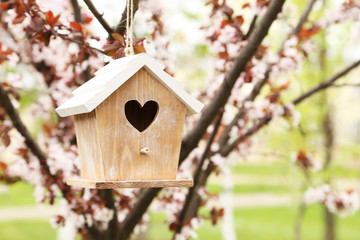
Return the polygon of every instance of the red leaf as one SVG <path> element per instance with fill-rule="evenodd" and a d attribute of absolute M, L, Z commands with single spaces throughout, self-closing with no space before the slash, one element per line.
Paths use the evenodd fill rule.
<path fill-rule="evenodd" d="M 218 215 L 219 216 L 221 217 L 224 216 L 224 208 L 221 208 L 220 210 L 219 208 Z"/>
<path fill-rule="evenodd" d="M 279 97 L 280 97 L 279 93 L 276 93 L 272 94 L 268 96 L 267 95 L 267 99 L 269 99 L 270 103 L 274 103 L 278 102 Z"/>
<path fill-rule="evenodd" d="M 26 17 L 25 15 L 21 15 L 23 16 L 18 16 L 14 19 L 12 23 L 14 24 L 18 24 L 23 22 Z"/>
<path fill-rule="evenodd" d="M 82 33 L 82 25 L 80 23 L 74 22 L 70 22 L 70 26 L 81 33 Z"/>
<path fill-rule="evenodd" d="M 137 44 L 133 46 L 134 49 L 136 53 L 146 53 L 146 51 L 143 45 L 141 44 Z"/>
<path fill-rule="evenodd" d="M 246 3 L 242 5 L 242 9 L 249 7 L 250 7 L 250 4 L 248 3 Z"/>
<path fill-rule="evenodd" d="M 221 7 L 222 12 L 226 15 L 227 15 L 228 18 L 231 19 L 231 17 L 234 12 L 232 8 L 225 4 Z"/>
<path fill-rule="evenodd" d="M 170 231 L 175 231 L 177 227 L 177 224 L 174 222 L 170 224 L 169 227 Z"/>
<path fill-rule="evenodd" d="M 116 48 L 116 50 L 112 50 L 108 51 L 106 55 L 110 56 L 114 56 L 116 54 L 117 50 Z"/>
<path fill-rule="evenodd" d="M 24 156 L 28 153 L 28 149 L 26 148 L 18 148 L 17 150 L 17 154 L 22 155 L 20 156 Z"/>
<path fill-rule="evenodd" d="M 5 10 L 9 7 L 10 3 L 11 2 L 6 2 L 8 3 L 0 3 L 0 8 L 1 10 Z"/>
<path fill-rule="evenodd" d="M 125 57 L 125 53 L 124 48 L 119 48 L 119 49 L 113 57 L 114 59 L 118 59 L 119 58 Z"/>
<path fill-rule="evenodd" d="M 54 16 L 51 10 L 47 12 L 45 12 L 45 15 L 47 23 L 51 25 L 52 21 L 54 20 Z"/>
<path fill-rule="evenodd" d="M 58 14 L 53 20 L 51 23 L 51 26 L 54 26 L 58 21 L 60 17 L 60 14 Z"/>
<path fill-rule="evenodd" d="M 7 164 L 3 162 L 0 161 L 0 169 L 6 170 L 7 168 Z"/>
<path fill-rule="evenodd" d="M 117 41 L 113 42 L 112 44 L 108 44 L 104 45 L 103 49 L 108 52 L 119 49 L 120 48 L 125 46 L 121 43 Z"/>
<path fill-rule="evenodd" d="M 125 42 L 123 36 L 122 36 L 118 33 L 112 33 L 111 36 L 117 41 L 123 43 L 121 44 L 125 44 Z"/>
<path fill-rule="evenodd" d="M 225 51 L 221 52 L 218 53 L 218 56 L 222 59 L 228 59 L 229 57 L 229 55 L 226 49 Z"/>
<path fill-rule="evenodd" d="M 269 5 L 270 1 L 268 0 L 257 0 L 257 6 L 261 8 L 266 7 Z"/>
<path fill-rule="evenodd" d="M 236 16 L 235 19 L 237 21 L 241 24 L 245 23 L 244 22 L 244 20 L 243 16 Z"/>
<path fill-rule="evenodd" d="M 287 89 L 289 87 L 290 83 L 288 80 L 287 82 L 281 85 L 278 89 L 279 91 Z"/>
<path fill-rule="evenodd" d="M 83 17 L 84 22 L 87 24 L 88 24 L 94 19 L 92 17 L 87 14 L 84 14 Z"/>
<path fill-rule="evenodd" d="M 3 131 L 2 137 L 1 135 L 2 141 L 5 147 L 8 147 L 10 144 L 11 143 L 10 136 L 9 136 L 7 131 L 5 131 L 4 133 Z"/>
<path fill-rule="evenodd" d="M 250 71 L 247 71 L 245 74 L 244 78 L 244 82 L 247 83 L 251 83 L 252 81 L 252 76 Z"/>
<path fill-rule="evenodd" d="M 304 38 L 307 39 L 318 33 L 320 31 L 320 27 L 314 26 L 316 27 L 309 28 L 311 29 L 306 29 L 302 27 L 300 30 L 300 31 L 299 35 Z"/>
<path fill-rule="evenodd" d="M 225 20 L 222 20 L 220 27 L 220 28 L 224 28 L 228 23 L 228 21 L 224 19 Z"/>

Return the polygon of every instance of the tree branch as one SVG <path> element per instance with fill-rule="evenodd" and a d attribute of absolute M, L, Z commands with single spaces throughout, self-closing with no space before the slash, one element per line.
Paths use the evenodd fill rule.
<path fill-rule="evenodd" d="M 34 140 L 32 136 L 25 125 L 22 121 L 17 111 L 14 107 L 8 95 L 2 85 L 1 83 L 0 85 L 0 103 L 9 117 L 12 122 L 14 126 L 18 131 L 24 138 L 25 139 L 25 143 L 31 151 L 39 160 L 42 166 L 45 167 L 46 172 L 50 172 L 46 162 L 47 156 L 42 150 L 35 140 Z"/>
<path fill-rule="evenodd" d="M 54 36 L 57 36 L 63 39 L 64 40 L 65 40 L 76 43 L 80 45 L 82 45 L 90 49 L 94 50 L 98 52 L 106 55 L 106 52 L 100 49 L 93 47 L 89 45 L 83 41 L 82 40 L 78 40 L 70 38 L 66 35 L 61 34 L 57 33 L 55 30 L 53 31 L 52 32 Z"/>
<path fill-rule="evenodd" d="M 186 158 L 191 151 L 195 148 L 205 132 L 207 128 L 213 120 L 219 110 L 224 107 L 231 93 L 233 87 L 240 74 L 245 68 L 248 63 L 267 34 L 270 27 L 277 17 L 278 13 L 280 13 L 285 0 L 274 0 L 271 1 L 267 11 L 259 24 L 251 35 L 246 46 L 242 50 L 236 59 L 231 69 L 227 73 L 223 82 L 218 91 L 211 102 L 207 105 L 195 127 L 185 136 L 182 144 L 180 156 L 180 162 Z"/>
<path fill-rule="evenodd" d="M 84 0 L 85 3 L 93 14 L 97 19 L 99 22 L 108 33 L 110 37 L 113 32 L 113 30 L 107 22 L 103 17 L 103 16 L 104 15 L 99 13 L 94 5 L 91 0 Z"/>
<path fill-rule="evenodd" d="M 320 91 L 332 86 L 332 84 L 355 68 L 360 65 L 360 60 L 358 60 L 347 67 L 338 73 L 336 74 L 328 80 L 321 83 L 315 87 L 304 93 L 295 99 L 291 102 L 292 104 L 296 105 L 300 103 L 314 94 Z M 220 152 L 222 156 L 226 156 L 241 142 L 255 133 L 270 122 L 271 121 L 273 117 L 271 116 L 267 116 L 260 120 L 259 121 L 259 122 L 249 129 L 247 131 L 245 134 L 241 135 L 235 140 L 230 144 L 223 147 Z"/>
<path fill-rule="evenodd" d="M 77 0 L 71 0 L 72 8 L 73 6 L 74 17 L 75 21 L 79 23 L 83 23 L 83 19 L 81 13 L 81 11 Z M 88 66 L 82 71 L 83 75 L 84 82 L 90 79 L 91 77 L 91 68 L 89 63 Z M 88 60 L 90 56 L 89 54 L 85 53 L 84 54 L 84 60 Z M 79 36 L 79 41 L 83 41 L 82 40 Z"/>
<path fill-rule="evenodd" d="M 344 83 L 342 84 L 333 84 L 330 86 L 328 87 L 333 87 L 337 88 L 344 87 L 360 87 L 360 83 Z"/>
<path fill-rule="evenodd" d="M 253 31 L 255 27 L 258 16 L 259 15 L 255 14 L 252 20 L 248 30 L 244 38 L 244 39 L 248 39 L 251 34 Z"/>
<path fill-rule="evenodd" d="M 3 108 L 17 130 L 25 139 L 25 144 L 38 159 L 40 163 L 42 170 L 54 180 L 54 182 L 58 184 L 55 178 L 51 173 L 49 167 L 47 163 L 47 155 L 40 147 L 34 139 L 21 119 L 18 112 L 14 107 L 7 93 L 3 87 L 1 82 L 0 85 L 0 104 Z M 64 184 L 62 187 L 59 187 L 62 192 L 63 196 L 67 199 L 67 195 L 71 190 L 69 186 Z"/>
<path fill-rule="evenodd" d="M 297 35 L 300 31 L 302 27 L 307 20 L 310 13 L 313 8 L 314 3 L 318 0 L 310 0 L 308 3 L 304 12 L 300 18 L 300 19 L 297 25 L 294 30 L 293 29 L 292 35 Z"/>
<path fill-rule="evenodd" d="M 206 183 L 207 177 L 204 179 L 202 172 L 206 172 L 206 170 L 202 170 L 205 160 L 209 157 L 210 151 L 211 146 L 213 142 L 218 131 L 219 126 L 220 126 L 223 114 L 223 110 L 220 115 L 216 121 L 213 132 L 209 138 L 206 146 L 193 177 L 194 181 L 194 186 L 190 188 L 188 193 L 183 207 L 181 211 L 179 216 L 178 223 L 176 231 L 174 235 L 174 240 L 176 234 L 181 232 L 184 222 L 190 218 L 189 213 L 193 214 L 197 212 L 198 206 L 197 201 L 193 201 L 194 195 L 198 195 L 198 189 Z M 209 174 L 205 174 L 205 176 L 209 176 Z M 202 178 L 206 181 L 201 181 Z"/>
<path fill-rule="evenodd" d="M 336 74 L 328 80 L 321 83 L 310 90 L 304 93 L 300 96 L 292 101 L 293 104 L 296 105 L 309 97 L 319 91 L 327 88 L 332 86 L 335 81 L 349 73 L 349 72 L 355 68 L 360 65 L 360 60 L 358 60 L 347 67 L 340 72 Z"/>
<path fill-rule="evenodd" d="M 126 28 L 127 10 L 126 5 L 122 15 L 121 19 L 115 29 L 115 32 L 120 34 L 123 35 Z M 132 18 L 134 18 L 134 16 L 137 10 L 138 10 L 139 4 L 139 0 L 133 0 L 133 14 Z M 126 0 L 128 1 L 130 0 Z"/>
<path fill-rule="evenodd" d="M 244 70 L 247 63 L 254 54 L 262 41 L 265 37 L 271 25 L 275 20 L 278 14 L 281 10 L 285 0 L 272 0 L 267 11 L 259 24 L 249 38 L 248 43 L 243 49 L 231 69 L 227 74 L 218 92 L 211 102 L 204 110 L 198 122 L 191 132 L 186 136 L 182 142 L 182 145 L 180 153 L 179 164 L 181 164 L 192 150 L 195 148 L 205 132 L 207 128 L 211 123 L 220 109 L 224 106 L 231 93 L 231 90 L 242 71 Z M 135 205 L 135 210 L 127 215 L 121 228 L 121 235 L 129 236 L 137 223 L 141 218 L 154 198 L 161 189 L 147 189 L 141 193 Z"/>
<path fill-rule="evenodd" d="M 81 11 L 77 0 L 71 0 L 72 8 L 73 6 L 74 17 L 75 21 L 79 23 L 83 23 L 83 20 L 81 15 Z"/>
<path fill-rule="evenodd" d="M 119 225 L 116 206 L 115 207 L 114 193 L 114 189 L 102 189 L 98 191 L 98 195 L 102 197 L 105 201 L 105 206 L 110 209 L 114 211 L 113 217 L 109 223 L 108 227 L 108 231 L 106 231 L 106 236 L 102 236 L 98 235 L 101 234 L 99 230 L 95 228 L 95 226 L 90 227 L 86 225 L 89 232 L 93 238 L 100 238 L 104 239 L 109 240 L 117 239 L 119 235 Z M 77 0 L 70 0 L 73 7 L 75 21 L 79 23 L 84 23 L 82 18 L 80 9 Z M 86 69 L 83 71 L 83 75 L 84 81 L 90 80 L 91 76 L 91 69 L 89 64 Z M 88 60 L 90 55 L 85 53 L 84 60 Z M 78 41 L 82 41 L 80 37 Z"/>
<path fill-rule="evenodd" d="M 128 214 L 122 224 L 121 224 L 119 240 L 125 240 L 129 239 L 130 235 L 138 222 L 140 221 L 143 215 L 144 214 L 151 203 L 161 189 L 162 188 L 150 188 L 146 189 L 143 189 L 134 206 L 134 211 Z"/>
<path fill-rule="evenodd" d="M 222 146 L 226 146 L 227 142 L 229 139 L 229 134 L 233 126 L 237 125 L 238 122 L 241 117 L 243 117 L 244 113 L 244 103 L 248 101 L 254 101 L 257 96 L 258 96 L 262 89 L 264 87 L 268 80 L 270 75 L 272 64 L 268 64 L 265 72 L 264 77 L 261 81 L 257 82 L 256 84 L 249 95 L 245 98 L 239 110 L 230 123 L 226 127 L 224 131 L 219 140 L 219 144 L 222 148 Z M 281 45 L 280 49 L 279 49 L 277 54 L 279 55 L 282 51 L 285 43 L 287 39 L 291 37 L 293 35 L 297 35 L 299 32 L 301 28 L 306 21 L 311 11 L 316 0 L 310 0 L 307 5 L 306 9 L 300 18 L 298 23 L 294 30 L 290 33 L 288 37 Z"/>
<path fill-rule="evenodd" d="M 117 214 L 117 210 L 115 206 L 114 194 L 114 190 L 112 189 L 101 189 L 100 191 L 99 189 L 99 194 L 105 201 L 105 207 L 106 207 L 113 210 L 114 212 L 112 220 L 109 223 L 108 227 L 108 231 L 106 231 L 106 235 L 104 240 L 114 240 L 119 238 L 119 233 L 120 235 L 119 228 L 119 224 Z"/>

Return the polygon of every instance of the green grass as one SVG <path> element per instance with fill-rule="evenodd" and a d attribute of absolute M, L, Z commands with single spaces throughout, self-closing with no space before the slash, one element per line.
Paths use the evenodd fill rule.
<path fill-rule="evenodd" d="M 297 167 L 290 163 L 285 161 L 283 162 L 276 162 L 269 164 L 270 163 L 264 164 L 239 164 L 233 167 L 232 171 L 234 175 L 238 174 L 239 175 L 249 174 L 252 175 L 264 177 L 277 176 L 288 176 L 289 174 L 294 175 L 294 174 L 302 176 L 301 171 Z M 317 174 L 323 174 L 337 178 L 359 178 L 360 176 L 359 167 L 348 167 L 340 165 L 333 165 L 325 172 L 320 172 Z"/>
<path fill-rule="evenodd" d="M 286 240 L 293 239 L 293 230 L 294 220 L 296 216 L 296 207 L 281 207 L 263 208 L 235 209 L 234 214 L 234 221 L 236 233 L 238 239 L 253 240 L 251 239 L 262 240 Z M 26 239 L 49 240 L 56 239 L 56 230 L 51 228 L 48 221 L 12 221 L 10 222 L 0 223 L 0 240 L 19 240 Z M 303 223 L 303 231 L 302 238 L 308 240 L 315 240 L 322 239 L 324 228 L 322 207 L 318 206 L 312 206 L 307 209 Z M 338 240 L 358 240 L 359 235 L 360 217 L 359 211 L 355 216 L 344 218 L 337 218 L 338 229 Z M 160 240 L 171 239 L 173 234 L 168 228 L 168 224 L 164 224 L 165 218 L 165 214 L 151 213 L 151 220 L 148 235 L 149 239 Z M 213 227 L 207 219 L 205 223 L 197 232 L 199 239 L 221 239 L 221 223 Z"/>
<path fill-rule="evenodd" d="M 4 194 L 0 194 L 0 207 L 12 206 L 29 205 L 34 205 L 36 202 L 35 198 L 33 195 L 33 191 L 34 189 L 32 185 L 22 182 L 18 182 L 16 183 L 8 186 L 9 188 L 9 193 Z"/>
<path fill-rule="evenodd" d="M 294 231 L 294 223 L 296 216 L 296 208 L 278 207 L 271 208 L 262 208 L 240 209 L 234 210 L 236 231 L 238 239 L 276 240 L 284 240 L 293 239 Z M 320 205 L 308 207 L 303 220 L 302 231 L 302 239 L 311 240 L 317 240 L 322 239 L 324 231 L 323 209 Z M 337 218 L 338 228 L 338 240 L 358 240 L 359 238 L 360 213 L 358 212 L 355 216 L 344 218 Z"/>
<path fill-rule="evenodd" d="M 280 162 L 276 163 L 263 165 L 259 164 L 240 164 L 233 167 L 232 170 L 233 174 L 252 174 L 261 176 L 282 175 L 288 173 L 292 165 L 287 162 L 283 162 L 279 163 Z"/>
<path fill-rule="evenodd" d="M 329 176 L 333 176 L 335 178 L 359 178 L 360 176 L 360 172 L 358 167 L 351 168 L 337 165 L 333 166 L 332 165 L 326 174 Z"/>
<path fill-rule="evenodd" d="M 298 208 L 294 205 L 290 207 L 265 207 L 241 208 L 234 210 L 234 222 L 236 234 L 238 239 L 253 240 L 289 240 L 293 239 L 294 230 L 294 223 Z M 294 184 L 290 183 L 291 179 L 297 179 L 301 174 L 296 168 L 287 162 L 278 162 L 271 165 L 256 164 L 239 164 L 233 168 L 233 172 L 234 176 L 239 175 L 248 175 L 250 180 L 255 177 L 256 182 L 249 181 L 243 184 L 235 183 L 233 188 L 234 194 L 268 193 L 273 194 L 294 193 Z M 47 220 L 42 221 L 15 221 L 0 223 L 0 240 L 44 239 L 49 240 L 56 239 L 56 230 L 51 228 Z M 315 240 L 322 239 L 324 229 L 323 210 L 321 206 L 312 206 L 307 209 L 303 222 L 302 235 L 302 239 L 311 240 Z M 33 186 L 22 182 L 9 186 L 10 193 L 0 195 L 0 207 L 27 205 L 31 205 L 35 204 L 35 199 L 33 196 Z M 337 228 L 338 240 L 358 240 L 360 233 L 360 210 L 355 216 L 347 218 L 337 218 Z M 159 213 L 151 213 L 151 219 L 147 235 L 150 240 L 172 239 L 173 233 L 169 229 L 169 224 L 165 223 L 166 215 Z M 203 226 L 197 230 L 199 240 L 206 239 L 222 239 L 221 232 L 221 222 L 214 227 L 207 219 Z M 347 179 L 351 179 L 359 176 L 358 170 L 334 165 L 330 170 L 334 177 L 342 177 Z M 222 185 L 217 180 L 208 185 L 208 190 L 213 193 L 222 191 Z M 209 209 L 201 208 L 200 213 L 209 216 Z M 274 180 L 264 184 L 259 179 L 270 179 Z M 284 182 L 274 181 L 280 177 Z"/>
<path fill-rule="evenodd" d="M 242 209 L 234 209 L 234 222 L 237 239 L 242 240 L 289 240 L 294 239 L 294 223 L 297 213 L 297 209 L 295 205 L 290 207 L 265 207 Z M 324 232 L 323 207 L 319 205 L 314 205 L 307 208 L 303 221 L 302 228 L 302 239 L 311 240 L 317 240 L 322 239 Z M 337 222 L 338 240 L 358 240 L 360 232 L 359 228 L 360 224 L 360 211 L 356 215 L 346 218 L 337 218 Z M 171 239 L 173 234 L 168 228 L 168 224 L 164 223 L 166 216 L 163 214 L 157 214 L 153 213 L 151 216 L 151 223 L 148 234 L 149 240 L 160 240 Z M 215 240 L 222 239 L 221 232 L 221 223 L 213 227 L 208 219 L 205 223 L 197 232 L 199 239 Z M 206 214 L 204 210 L 201 213 Z"/>
<path fill-rule="evenodd" d="M 0 240 L 21 240 L 25 239 L 34 240 L 56 240 L 56 230 L 51 227 L 48 221 L 13 221 L 9 222 L 0 222 Z"/>
<path fill-rule="evenodd" d="M 240 194 L 261 193 L 275 193 L 273 194 L 287 193 L 290 191 L 289 186 L 285 185 L 278 185 L 258 184 L 253 184 L 255 185 L 249 184 L 238 184 L 233 186 L 233 193 L 236 194 Z M 210 184 L 206 187 L 210 193 L 220 193 L 223 191 L 223 187 L 220 185 L 214 184 Z"/>

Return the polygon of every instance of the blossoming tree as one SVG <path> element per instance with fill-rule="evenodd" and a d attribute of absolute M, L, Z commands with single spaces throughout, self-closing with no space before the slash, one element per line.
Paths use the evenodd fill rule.
<path fill-rule="evenodd" d="M 187 239 L 194 236 L 194 229 L 206 218 L 199 213 L 200 206 L 206 205 L 213 196 L 206 191 L 206 184 L 210 174 L 221 174 L 228 162 L 249 154 L 256 133 L 270 124 L 274 119 L 285 118 L 294 129 L 298 126 L 299 118 L 296 106 L 314 95 L 335 85 L 338 80 L 360 65 L 359 59 L 342 68 L 337 67 L 329 77 L 305 90 L 291 100 L 285 97 L 293 83 L 288 76 L 302 66 L 316 49 L 314 37 L 332 26 L 360 20 L 360 1 L 347 0 L 342 5 L 319 18 L 308 20 L 316 4 L 321 5 L 322 0 L 308 0 L 300 17 L 296 21 L 291 15 L 292 4 L 282 0 L 263 0 L 245 1 L 237 8 L 226 1 L 212 0 L 205 3 L 211 13 L 205 25 L 199 30 L 206 39 L 205 43 L 211 50 L 211 54 L 204 56 L 210 60 L 211 69 L 206 81 L 207 88 L 201 89 L 196 94 L 206 105 L 200 117 L 188 118 L 179 159 L 179 175 L 194 178 L 194 187 L 190 188 L 103 190 L 93 190 L 73 188 L 65 184 L 65 179 L 79 175 L 79 169 L 73 122 L 70 118 L 58 118 L 53 110 L 71 96 L 71 91 L 86 81 L 107 61 L 125 56 L 126 10 L 119 19 L 119 23 L 113 27 L 108 24 L 106 16 L 100 13 L 91 0 L 83 0 L 88 8 L 81 8 L 76 0 L 67 1 L 9 0 L 0 2 L 0 132 L 3 150 L 13 154 L 14 161 L 0 161 L 0 181 L 10 184 L 21 179 L 34 185 L 37 202 L 52 204 L 57 200 L 61 203 L 61 212 L 51 220 L 55 226 L 63 226 L 70 219 L 74 219 L 74 231 L 89 239 L 126 239 L 145 228 L 149 218 L 146 212 L 153 201 L 157 210 L 167 213 L 167 222 L 176 239 Z M 144 23 L 149 26 L 145 38 L 133 39 L 135 53 L 149 51 L 147 43 L 152 42 L 152 55 L 167 65 L 166 71 L 172 73 L 173 60 L 165 53 L 170 45 L 161 7 L 156 0 L 133 0 L 134 15 L 141 14 L 148 17 Z M 331 212 L 347 213 L 357 209 L 356 194 L 352 191 L 338 193 L 325 185 L 312 188 L 305 193 L 306 203 L 320 202 L 325 204 Z M 315 165 L 307 151 L 299 150 L 292 160 L 306 172 Z M 97 20 L 109 35 L 106 39 L 95 35 L 89 24 Z M 210 213 L 210 220 L 215 224 L 223 214 L 224 209 L 213 207 Z M 281 26 L 283 34 L 275 36 L 279 41 L 268 41 L 272 37 L 269 30 L 272 25 Z"/>

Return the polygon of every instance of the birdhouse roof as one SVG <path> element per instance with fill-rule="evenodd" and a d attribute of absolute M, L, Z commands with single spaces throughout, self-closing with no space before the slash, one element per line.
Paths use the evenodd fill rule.
<path fill-rule="evenodd" d="M 185 91 L 183 85 L 164 71 L 165 66 L 146 54 L 144 53 L 118 59 L 113 61 L 96 72 L 94 77 L 72 92 L 74 96 L 57 108 L 56 111 L 61 117 L 91 112 L 93 110 L 115 91 L 121 86 L 143 67 L 156 79 L 174 94 L 188 109 L 187 114 L 198 113 L 202 110 L 204 105 Z"/>

